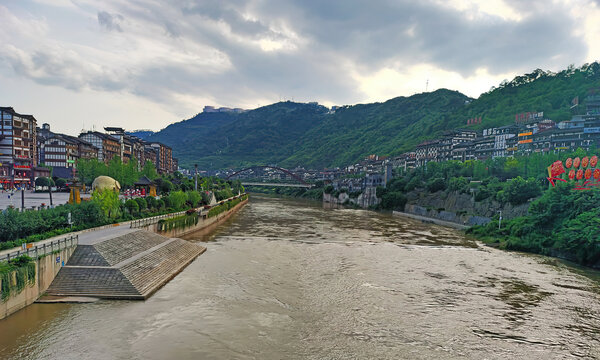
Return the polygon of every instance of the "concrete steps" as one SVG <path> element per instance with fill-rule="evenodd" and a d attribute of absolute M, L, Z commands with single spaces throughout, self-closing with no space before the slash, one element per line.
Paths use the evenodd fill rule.
<path fill-rule="evenodd" d="M 109 266 L 109 264 L 103 256 L 91 245 L 78 245 L 77 247 L 69 259 L 68 264 L 78 266 Z"/>
<path fill-rule="evenodd" d="M 129 299 L 141 298 L 140 294 L 126 277 L 117 268 L 103 267 L 92 268 L 86 267 L 63 267 L 59 272 L 49 288 L 45 293 L 49 295 L 62 296 L 89 296 L 105 298 L 131 298 Z"/>
<path fill-rule="evenodd" d="M 94 245 L 95 249 L 102 255 L 111 266 L 119 263 L 149 249 L 170 239 L 163 236 L 150 232 L 141 230 L 135 232 L 120 236 Z"/>
<path fill-rule="evenodd" d="M 79 245 L 68 263 L 60 270 L 55 279 L 46 292 L 47 295 L 64 296 L 88 296 L 100 298 L 121 299 L 144 299 L 148 297 L 176 275 L 206 249 L 192 243 L 179 239 L 170 239 L 149 231 L 141 230 L 130 233 L 92 245 Z"/>
<path fill-rule="evenodd" d="M 194 259 L 206 249 L 180 239 L 174 239 L 174 241 L 170 242 L 157 250 L 148 254 L 121 268 L 122 272 L 125 276 L 142 295 L 148 296 L 159 288 L 172 278 Z"/>

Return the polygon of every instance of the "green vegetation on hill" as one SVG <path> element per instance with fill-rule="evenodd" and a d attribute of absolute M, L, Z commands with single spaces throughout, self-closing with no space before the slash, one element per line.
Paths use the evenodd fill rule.
<path fill-rule="evenodd" d="M 504 249 L 519 250 L 564 258 L 588 266 L 600 267 L 600 188 L 593 186 L 591 190 L 581 191 L 574 190 L 574 182 L 556 182 L 556 187 L 552 187 L 547 180 L 547 167 L 557 160 L 564 161 L 568 158 L 583 157 L 597 154 L 595 149 L 588 152 L 579 149 L 573 153 L 550 154 L 535 154 L 528 157 L 499 158 L 480 161 L 429 163 L 427 168 L 419 168 L 397 174 L 386 188 L 377 187 L 377 196 L 383 199 L 379 208 L 403 211 L 409 193 L 420 192 L 434 193 L 438 191 L 468 193 L 474 192 L 474 201 L 494 200 L 502 205 L 506 204 L 517 205 L 530 203 L 527 215 L 510 219 L 504 218 L 499 229 L 497 215 L 488 225 L 471 227 L 468 231 L 484 242 L 496 245 Z"/>
<path fill-rule="evenodd" d="M 431 93 L 425 93 L 407 97 L 398 97 L 382 103 L 368 104 L 343 107 L 332 114 L 324 116 L 319 124 L 307 132 L 303 139 L 303 146 L 291 156 L 282 162 L 282 166 L 292 166 L 301 164 L 313 167 L 343 166 L 357 162 L 369 154 L 399 154 L 399 148 L 410 149 L 426 138 L 432 136 L 438 131 L 446 129 L 450 114 L 464 107 L 469 98 L 459 92 L 442 89 Z"/>
<path fill-rule="evenodd" d="M 486 242 L 498 244 L 501 248 L 531 252 L 564 258 L 584 265 L 600 267 L 600 208 L 598 204 L 600 200 L 600 189 L 596 188 L 586 191 L 576 191 L 572 189 L 573 185 L 559 182 L 556 187 L 551 188 L 530 205 L 528 215 L 505 221 L 499 229 L 497 219 L 485 226 L 476 226 L 468 231 Z"/>
<path fill-rule="evenodd" d="M 590 89 L 600 87 L 600 64 L 596 62 L 577 68 L 572 67 L 557 73 L 537 70 L 503 83 L 474 100 L 458 92 L 444 89 L 405 97 L 399 97 L 380 103 L 345 106 L 332 113 L 319 105 L 281 102 L 239 114 L 233 113 L 202 113 L 189 120 L 173 124 L 148 139 L 163 142 L 172 147 L 182 166 L 191 168 L 197 162 L 201 168 L 214 169 L 261 164 L 277 164 L 288 167 L 299 165 L 319 168 L 351 164 L 370 154 L 394 156 L 413 149 L 421 141 L 437 137 L 446 130 L 467 127 L 467 118 L 482 117 L 482 123 L 468 127 L 476 130 L 512 124 L 517 113 L 543 111 L 547 118 L 557 121 L 567 120 L 582 107 L 570 110 L 572 99 L 578 96 L 582 103 Z"/>
<path fill-rule="evenodd" d="M 162 131 L 150 137 L 150 141 L 161 141 L 173 148 L 174 154 L 182 166 L 191 168 L 196 163 L 202 168 L 214 168 L 241 167 L 246 165 L 278 163 L 292 155 L 302 147 L 304 134 L 318 123 L 327 111 L 325 107 L 308 104 L 282 102 L 239 114 L 229 113 L 201 113 L 192 119 L 171 125 Z"/>
<path fill-rule="evenodd" d="M 508 125 L 514 123 L 515 114 L 526 112 L 544 112 L 545 117 L 555 121 L 569 120 L 572 115 L 583 111 L 583 106 L 571 110 L 571 101 L 577 96 L 582 103 L 590 89 L 600 87 L 600 63 L 596 62 L 577 68 L 571 66 L 567 69 L 556 73 L 537 69 L 530 73 L 516 77 L 510 82 L 504 81 L 497 87 L 483 94 L 462 110 L 451 116 L 451 121 L 448 125 L 452 128 L 465 126 L 467 118 L 482 116 L 482 123 L 474 125 L 471 128 L 479 130 L 486 128 Z"/>

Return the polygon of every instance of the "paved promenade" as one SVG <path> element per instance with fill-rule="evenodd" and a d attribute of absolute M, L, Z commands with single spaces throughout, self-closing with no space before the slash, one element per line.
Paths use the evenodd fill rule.
<path fill-rule="evenodd" d="M 48 205 L 50 204 L 49 195 L 48 193 L 36 193 L 27 189 L 25 192 L 25 208 L 39 207 L 43 204 Z M 21 191 L 16 191 L 13 193 L 5 191 L 0 191 L 0 210 L 4 210 L 11 205 L 17 208 L 21 208 Z M 60 192 L 54 193 L 52 194 L 53 200 L 53 205 L 58 205 L 67 203 L 69 198 L 69 192 Z"/>

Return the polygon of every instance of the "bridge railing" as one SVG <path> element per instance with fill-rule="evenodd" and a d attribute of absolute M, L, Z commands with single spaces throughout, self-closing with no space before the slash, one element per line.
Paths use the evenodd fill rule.
<path fill-rule="evenodd" d="M 59 239 L 41 243 L 33 246 L 29 248 L 23 248 L 19 250 L 7 253 L 0 255 L 0 261 L 8 261 L 23 255 L 26 255 L 30 257 L 35 258 L 49 254 L 68 248 L 78 245 L 79 240 L 78 235 L 73 235 L 63 238 Z"/>

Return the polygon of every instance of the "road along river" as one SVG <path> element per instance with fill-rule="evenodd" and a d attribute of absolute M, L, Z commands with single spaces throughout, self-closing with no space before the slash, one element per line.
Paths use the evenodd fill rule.
<path fill-rule="evenodd" d="M 0 322 L 0 359 L 433 359 L 541 359 L 600 358 L 600 278 L 596 272 L 574 268 L 550 258 L 502 251 L 481 246 L 456 231 L 404 218 L 368 211 L 323 209 L 319 203 L 267 198 L 254 196 L 248 205 L 210 235 L 190 234 L 188 241 L 203 241 L 208 250 L 146 302 L 102 301 L 86 304 L 35 304 Z"/>

